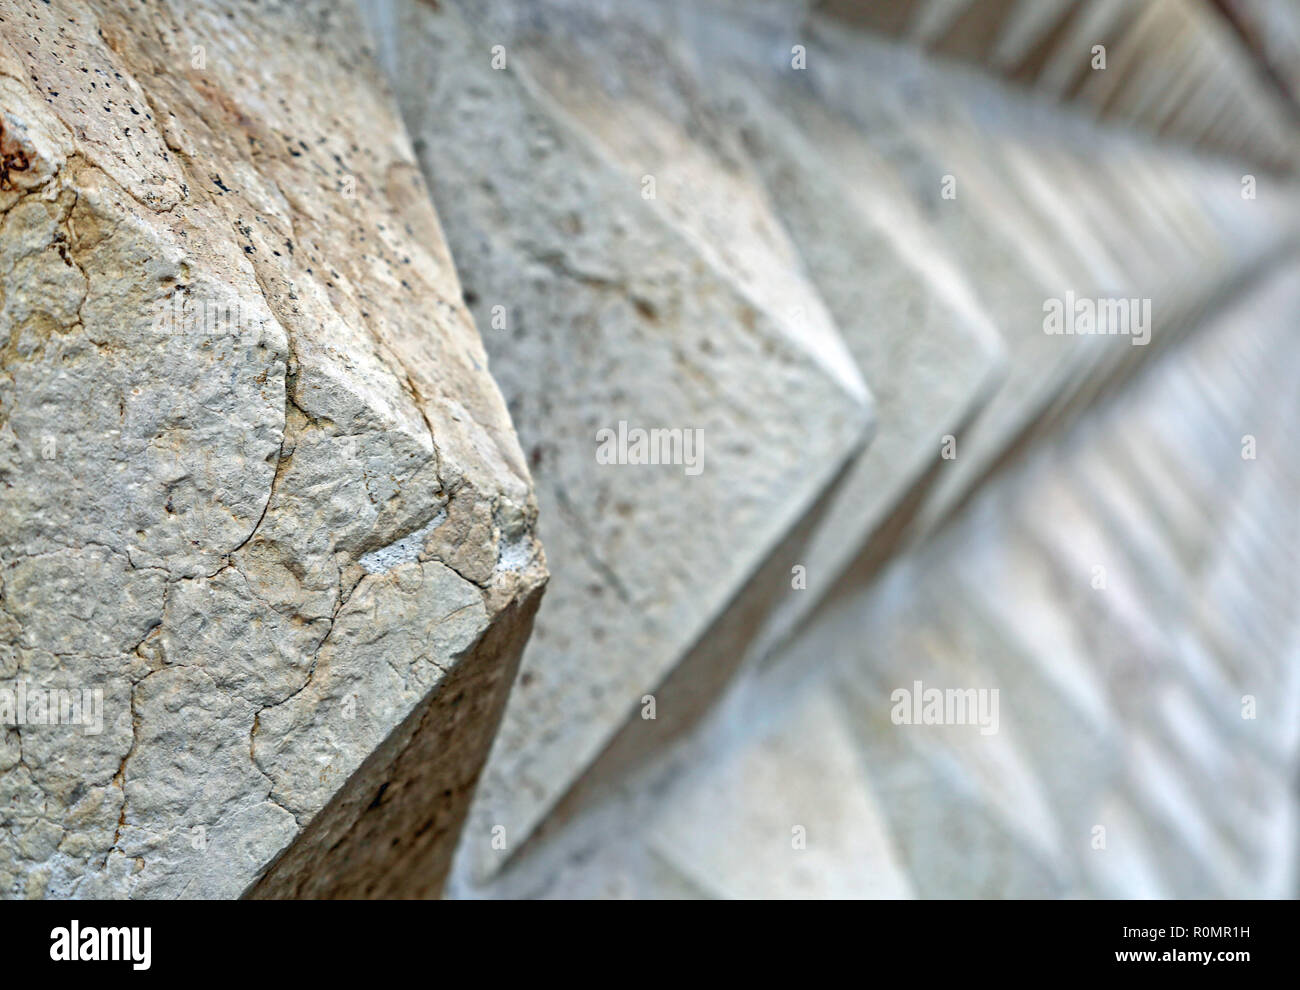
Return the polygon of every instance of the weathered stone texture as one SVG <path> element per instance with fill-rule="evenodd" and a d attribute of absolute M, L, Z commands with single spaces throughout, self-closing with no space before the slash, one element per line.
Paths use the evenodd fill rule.
<path fill-rule="evenodd" d="M 19 3 L 0 15 L 0 92 L 6 172 L 2 180 L 0 440 L 3 675 L 44 687 L 103 688 L 105 729 L 97 736 L 66 726 L 25 726 L 5 733 L 0 890 L 16 896 L 229 896 L 241 894 L 284 850 L 311 850 L 315 894 L 357 890 L 352 846 L 292 845 L 326 808 L 329 833 L 349 829 L 384 786 L 403 792 L 410 755 L 440 741 L 440 771 L 404 798 L 404 815 L 437 818 L 439 842 L 450 849 L 544 579 L 528 473 L 406 139 L 349 6 L 332 3 Z M 369 865 L 389 893 L 404 890 L 393 859 Z M 295 889 L 283 862 L 268 893 Z M 438 888 L 437 869 L 412 881 L 421 892 Z"/>
<path fill-rule="evenodd" d="M 16 0 L 0 12 L 0 897 L 150 897 L 667 896 L 1259 896 L 1293 892 L 1300 705 L 1296 485 L 1287 431 L 1297 411 L 1295 187 L 1256 166 L 1295 162 L 1294 132 L 1225 19 L 1176 1 L 446 0 L 155 0 Z M 1104 333 L 1048 333 L 1046 306 L 1067 295 L 1152 302 L 1149 346 Z M 921 685 L 1000 697 L 998 724 L 894 718 L 895 691 Z M 11 687 L 99 691 L 102 731 L 14 718 Z M 603 461 L 599 430 L 699 432 L 696 462 Z M 1069 433 L 1060 429 L 1143 367 L 1143 389 Z M 1234 151 L 1235 160 L 1198 156 L 1170 138 Z M 1096 40 L 1111 49 L 1106 72 L 1087 65 Z"/>
<path fill-rule="evenodd" d="M 557 66 L 531 54 L 521 35 L 536 7 L 494 23 L 480 4 L 365 3 L 481 326 L 489 326 L 496 307 L 507 317 L 503 329 L 484 331 L 492 361 L 538 480 L 545 543 L 557 590 L 543 608 L 466 834 L 465 861 L 477 876 L 489 874 L 511 855 L 658 687 L 698 647 L 718 664 L 733 664 L 744 644 L 720 635 L 719 619 L 754 592 L 754 573 L 806 515 L 866 437 L 870 418 L 868 393 L 753 176 L 723 143 L 699 142 L 690 107 L 658 107 L 652 91 L 618 94 L 636 103 L 648 126 L 639 136 L 601 121 L 610 104 L 579 77 L 574 93 L 559 72 L 584 72 L 580 59 Z M 704 470 L 692 477 L 680 466 L 600 465 L 594 456 L 597 429 L 629 427 L 704 430 Z M 493 827 L 505 828 L 506 849 L 492 848 Z M 655 176 L 655 198 L 643 198 L 645 174 Z M 807 320 L 796 319 L 790 303 L 801 300 Z M 493 68 L 493 45 L 502 45 L 500 68 Z M 594 28 L 582 44 L 599 46 Z"/>

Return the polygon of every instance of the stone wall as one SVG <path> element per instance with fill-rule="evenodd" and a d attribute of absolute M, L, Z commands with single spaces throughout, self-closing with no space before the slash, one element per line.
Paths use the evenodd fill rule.
<path fill-rule="evenodd" d="M 1264 2 L 706 0 L 384 0 L 93 2 L 18 0 L 0 22 L 0 890 L 13 897 L 1052 896 L 1275 896 L 1294 891 L 1296 709 L 1291 534 L 1298 463 L 1275 427 L 1294 406 L 1297 223 L 1300 211 L 1285 10 Z M 895 695 L 931 686 L 961 691 L 963 724 L 907 724 Z"/>

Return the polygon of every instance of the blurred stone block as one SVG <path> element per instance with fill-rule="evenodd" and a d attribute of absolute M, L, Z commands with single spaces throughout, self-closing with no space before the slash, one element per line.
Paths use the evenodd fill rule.
<path fill-rule="evenodd" d="M 642 92 L 643 134 L 609 129 L 607 87 L 582 83 L 571 93 L 557 73 L 609 64 L 544 64 L 528 55 L 529 26 L 546 24 L 541 8 L 474 8 L 472 28 L 456 9 L 405 2 L 366 4 L 426 172 L 468 293 L 486 327 L 496 306 L 507 314 L 505 329 L 485 332 L 492 361 L 537 477 L 549 566 L 556 576 L 482 786 L 465 844 L 466 868 L 482 879 L 501 866 L 628 725 L 640 725 L 643 708 L 686 660 L 704 672 L 736 662 L 752 629 L 725 619 L 773 592 L 770 584 L 753 578 L 813 508 L 866 438 L 870 413 L 865 387 L 754 184 L 716 149 L 696 146 L 676 115 L 654 108 L 654 91 Z M 704 431 L 702 471 L 689 472 L 681 465 L 600 464 L 596 457 L 597 430 L 637 427 Z M 506 850 L 491 845 L 495 826 L 505 829 Z M 493 69 L 493 45 L 503 46 L 504 68 Z M 577 51 L 584 42 L 578 17 L 571 40 Z M 806 319 L 794 319 L 789 306 L 801 299 Z M 689 698 L 656 715 L 671 720 Z M 752 237 L 736 240 L 738 217 Z M 688 209 L 691 202 L 716 204 L 710 211 Z"/>
<path fill-rule="evenodd" d="M 736 743 L 682 783 L 673 799 L 648 827 L 648 840 L 659 855 L 712 895 L 730 898 L 814 898 L 859 897 L 907 898 L 913 889 L 893 847 L 884 816 L 870 790 L 853 737 L 833 696 L 823 687 L 797 698 L 776 723 Z"/>

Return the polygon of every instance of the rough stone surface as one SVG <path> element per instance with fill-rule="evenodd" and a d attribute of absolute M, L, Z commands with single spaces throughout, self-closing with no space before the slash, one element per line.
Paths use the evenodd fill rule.
<path fill-rule="evenodd" d="M 906 188 L 847 120 L 832 113 L 814 99 L 798 73 L 768 73 L 766 84 L 751 67 L 719 83 L 771 194 L 876 401 L 877 425 L 871 446 L 858 459 L 810 541 L 786 562 L 807 567 L 807 594 L 787 595 L 755 650 L 760 653 L 794 629 L 813 609 L 930 467 L 938 461 L 945 436 L 955 433 L 1000 385 L 1004 366 L 1003 342 L 975 294 L 910 202 Z"/>
<path fill-rule="evenodd" d="M 690 744 L 628 782 L 621 812 L 611 801 L 520 865 L 503 886 L 513 896 L 581 896 L 617 879 L 619 890 L 640 897 L 773 897 L 802 895 L 1041 896 L 1137 898 L 1291 896 L 1296 876 L 1294 775 L 1300 698 L 1294 609 L 1297 463 L 1282 437 L 1297 399 L 1291 314 L 1298 283 L 1294 260 L 1151 369 L 1144 382 L 993 481 L 936 539 L 900 560 L 887 574 L 818 614 L 786 648 L 803 657 L 764 668 L 738 686 Z M 999 689 L 998 730 L 987 737 L 971 725 L 894 723 L 892 692 L 919 679 L 926 687 Z M 1261 428 L 1259 460 L 1241 458 L 1241 433 Z M 1246 695 L 1261 703 L 1252 717 L 1242 717 Z M 792 842 L 794 825 L 804 825 L 804 845 Z"/>
<path fill-rule="evenodd" d="M 528 471 L 478 338 L 409 145 L 349 6 L 330 3 L 17 3 L 0 14 L 0 104 L 5 171 L 0 183 L 0 319 L 3 365 L 0 375 L 0 631 L 5 682 L 103 690 L 103 733 L 32 723 L 5 731 L 0 790 L 0 889 L 8 896 L 238 896 L 287 851 L 260 892 L 299 891 L 309 865 L 311 893 L 403 892 L 400 855 L 359 868 L 367 848 L 397 826 L 429 820 L 424 839 L 402 832 L 434 866 L 409 889 L 436 891 L 545 579 Z M 366 809 L 391 803 L 398 809 L 382 821 Z M 410 765 L 433 748 L 435 764 Z"/>
<path fill-rule="evenodd" d="M 1295 139 L 1255 69 L 1268 53 L 1211 11 L 1161 2 L 734 0 L 365 0 L 362 6 L 401 106 L 390 105 L 351 2 L 22 2 L 0 16 L 0 896 L 500 897 L 1023 896 L 1290 896 L 1297 874 L 1300 630 L 1295 619 L 1298 464 L 1287 435 L 1297 410 L 1295 187 L 1259 165 L 1294 161 Z M 1067 293 L 1152 299 L 1152 343 L 1044 334 L 1044 300 Z M 703 433 L 697 465 L 602 463 L 596 430 L 624 426 Z M 898 723 L 895 692 L 924 687 L 999 693 L 996 725 Z M 15 725 L 12 687 L 67 690 L 45 725 L 40 696 Z M 544 533 L 558 577 L 540 605 L 545 569 L 535 532 Z M 1085 63 L 1095 40 L 1112 49 L 1105 73 Z M 74 702 L 101 724 L 72 725 Z"/>
<path fill-rule="evenodd" d="M 635 711 L 550 818 L 553 824 L 696 722 L 714 703 L 747 657 L 808 613 L 879 522 L 938 452 L 941 438 L 994 383 L 1001 344 L 969 289 L 902 203 L 901 192 L 862 145 L 846 142 L 804 93 L 789 93 L 790 119 L 768 104 L 737 111 L 754 92 L 754 80 L 714 73 L 721 38 L 750 53 L 769 49 L 771 38 L 748 33 L 741 18 L 704 23 L 686 31 L 671 4 L 630 4 L 603 10 L 583 2 L 474 4 L 481 36 L 506 42 L 510 57 L 523 64 L 556 108 L 633 184 L 648 174 L 657 182 L 655 201 L 675 230 L 778 325 L 787 325 L 838 380 L 855 367 L 871 384 L 876 420 L 871 445 L 754 571 L 740 592 L 653 690 L 659 713 L 650 721 Z M 789 88 L 801 75 L 765 65 L 755 71 L 769 92 Z M 793 566 L 812 576 L 806 594 L 789 596 Z M 700 39 L 699 51 L 682 43 L 684 38 Z"/>
<path fill-rule="evenodd" d="M 507 317 L 502 330 L 485 330 L 488 349 L 538 482 L 544 539 L 558 594 L 548 596 L 478 797 L 464 852 L 468 871 L 487 876 L 511 855 L 684 656 L 702 644 L 721 663 L 730 663 L 739 650 L 709 630 L 748 590 L 753 573 L 806 514 L 867 436 L 868 397 L 852 361 L 827 358 L 842 347 L 812 312 L 802 325 L 764 284 L 792 254 L 751 179 L 673 114 L 651 114 L 643 147 L 628 147 L 556 95 L 557 82 L 515 42 L 510 23 L 495 29 L 475 4 L 365 3 L 481 327 L 489 327 L 494 309 Z M 596 430 L 629 427 L 703 429 L 704 470 L 689 477 L 680 465 L 601 465 L 595 459 Z M 753 254 L 723 253 L 728 216 L 722 208 L 692 218 L 677 196 L 718 186 L 749 191 L 735 209 L 766 231 L 738 245 Z M 655 199 L 643 198 L 644 178 L 675 151 L 682 153 L 679 171 L 656 176 Z M 815 301 L 801 275 L 784 283 Z M 506 849 L 492 848 L 493 827 L 504 827 Z M 496 44 L 505 64 L 491 65 Z"/>

